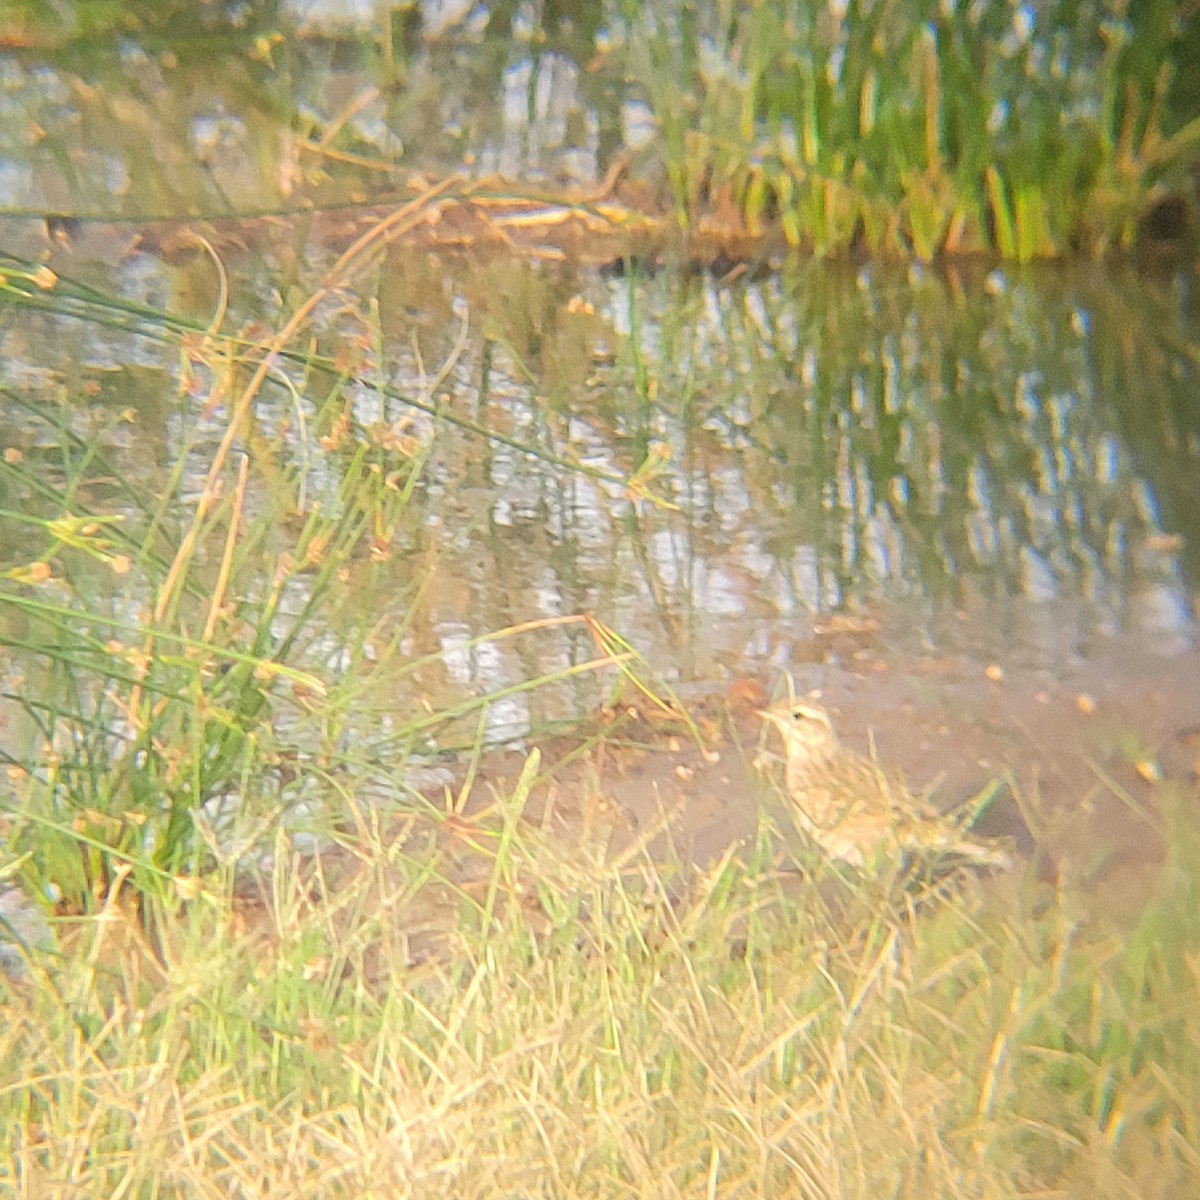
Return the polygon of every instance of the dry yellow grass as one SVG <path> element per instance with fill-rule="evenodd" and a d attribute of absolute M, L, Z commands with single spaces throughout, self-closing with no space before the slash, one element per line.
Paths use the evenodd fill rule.
<path fill-rule="evenodd" d="M 865 885 L 834 914 L 819 878 L 780 881 L 770 870 L 771 845 L 745 863 L 732 854 L 706 872 L 672 870 L 632 855 L 621 863 L 542 839 L 499 806 L 483 888 L 457 886 L 439 853 L 412 857 L 403 837 L 360 840 L 340 866 L 285 854 L 255 907 L 213 888 L 172 913 L 150 911 L 148 942 L 130 935 L 119 909 L 76 925 L 72 957 L 35 952 L 22 981 L 0 985 L 0 1187 L 13 1196 L 454 1197 L 800 1196 L 817 1198 L 1070 1196 L 1177 1197 L 1194 1194 L 1200 1142 L 1200 998 L 1193 963 L 1198 946 L 1194 839 L 1179 838 L 1152 908 L 1120 929 L 1082 924 L 1069 906 L 1014 874 L 914 898 Z"/>

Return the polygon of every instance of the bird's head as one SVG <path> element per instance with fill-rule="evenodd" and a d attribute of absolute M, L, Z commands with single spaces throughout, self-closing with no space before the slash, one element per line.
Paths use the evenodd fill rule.
<path fill-rule="evenodd" d="M 827 761 L 835 755 L 839 746 L 829 715 L 822 706 L 806 701 L 793 701 L 785 704 L 774 705 L 758 713 L 762 718 L 779 730 L 784 742 L 786 756 L 790 762 L 818 765 Z"/>

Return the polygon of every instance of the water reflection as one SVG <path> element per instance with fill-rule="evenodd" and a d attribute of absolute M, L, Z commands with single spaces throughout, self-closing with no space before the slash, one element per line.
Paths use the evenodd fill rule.
<path fill-rule="evenodd" d="M 764 280 L 731 285 L 689 272 L 614 279 L 555 266 L 392 254 L 313 326 L 314 344 L 328 350 L 329 369 L 280 361 L 276 387 L 263 393 L 246 446 L 253 462 L 269 465 L 256 504 L 334 505 L 347 454 L 366 450 L 384 473 L 419 445 L 428 451 L 417 488 L 358 612 L 352 602 L 337 619 L 375 625 L 396 596 L 416 652 L 434 656 L 423 685 L 435 697 L 494 689 L 590 659 L 596 650 L 579 626 L 544 631 L 538 638 L 464 650 L 464 638 L 538 617 L 593 610 L 670 673 L 710 679 L 769 670 L 811 639 L 811 619 L 824 612 L 910 606 L 915 615 L 978 602 L 1076 606 L 1082 637 L 1139 630 L 1166 643 L 1193 639 L 1200 516 L 1197 412 L 1187 397 L 1199 340 L 1186 297 L 1171 279 L 1057 270 L 1022 274 L 859 271 L 809 265 Z M 71 444 L 89 445 L 97 461 L 73 496 L 96 511 L 126 508 L 132 546 L 145 519 L 114 480 L 168 483 L 169 464 L 189 463 L 177 484 L 181 504 L 198 488 L 224 420 L 222 402 L 206 385 L 180 397 L 179 335 L 132 321 L 116 329 L 107 308 L 63 282 L 58 290 L 6 305 L 0 339 L 4 445 L 25 458 L 61 459 Z M 198 268 L 139 256 L 107 266 L 113 294 L 183 295 L 176 282 Z M 522 698 L 495 717 L 509 734 L 595 701 L 595 684 L 578 678 L 554 692 Z M 257 319 L 256 297 L 278 263 L 252 255 L 230 261 L 233 324 Z M 10 468 L 8 504 L 58 516 L 59 490 L 39 496 Z M 323 252 L 288 256 L 298 293 L 315 284 Z M 651 462 L 650 490 L 671 504 L 654 505 L 616 480 Z M 22 561 L 27 530 L 0 527 L 4 566 Z M 412 612 L 413 580 L 432 569 L 435 580 Z M 66 276 L 74 251 L 60 251 L 54 265 Z"/>
<path fill-rule="evenodd" d="M 119 14 L 106 5 L 80 4 L 39 20 L 36 6 L 14 17 L 14 27 L 0 31 L 0 210 L 104 217 L 169 217 L 290 210 L 392 193 L 413 170 L 444 174 L 467 166 L 477 174 L 498 171 L 528 179 L 597 180 L 624 144 L 625 74 L 599 56 L 604 9 L 598 3 L 546 4 L 535 22 L 527 7 L 503 2 L 485 6 L 306 3 L 198 6 L 192 3 L 128 4 Z"/>

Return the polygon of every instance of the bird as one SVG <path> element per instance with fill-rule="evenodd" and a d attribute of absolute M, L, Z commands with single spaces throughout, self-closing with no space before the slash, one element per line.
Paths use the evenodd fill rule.
<path fill-rule="evenodd" d="M 805 700 L 794 700 L 759 710 L 759 715 L 782 736 L 784 747 L 784 782 L 799 827 L 829 859 L 844 862 L 862 871 L 879 860 L 881 852 L 899 856 L 906 852 L 955 858 L 1004 870 L 1013 866 L 1008 855 L 967 835 L 963 823 L 942 815 L 924 799 L 913 795 L 900 776 L 888 773 L 875 759 L 841 746 L 828 713 L 821 705 Z"/>

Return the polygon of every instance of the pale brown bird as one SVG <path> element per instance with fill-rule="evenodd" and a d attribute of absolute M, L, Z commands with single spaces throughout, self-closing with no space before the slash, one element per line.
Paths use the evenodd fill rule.
<path fill-rule="evenodd" d="M 915 851 L 955 857 L 1004 869 L 1013 866 L 1009 856 L 966 835 L 961 824 L 940 815 L 929 803 L 913 795 L 899 776 L 890 775 L 874 760 L 841 746 L 825 708 L 807 701 L 794 701 L 761 710 L 759 715 L 780 731 L 785 748 L 785 788 L 793 803 L 797 824 L 830 859 L 840 860 L 862 869 L 881 852 Z"/>

